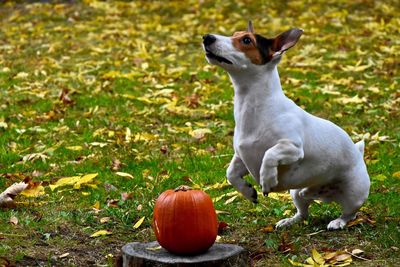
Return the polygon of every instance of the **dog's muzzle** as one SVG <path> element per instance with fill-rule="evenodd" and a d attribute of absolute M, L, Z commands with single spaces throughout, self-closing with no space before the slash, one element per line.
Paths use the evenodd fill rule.
<path fill-rule="evenodd" d="M 203 43 L 205 47 L 210 45 L 216 41 L 216 37 L 212 35 L 208 34 L 207 34 L 203 36 Z"/>
<path fill-rule="evenodd" d="M 210 45 L 212 45 L 217 39 L 214 35 L 208 34 L 207 34 L 203 36 L 203 43 L 206 54 L 206 57 L 209 59 L 213 59 L 221 63 L 232 64 L 233 64 L 232 62 L 227 59 L 212 52 L 211 48 L 210 50 Z"/>

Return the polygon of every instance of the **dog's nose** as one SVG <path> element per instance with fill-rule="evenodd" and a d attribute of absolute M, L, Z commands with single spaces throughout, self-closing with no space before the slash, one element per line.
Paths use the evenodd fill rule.
<path fill-rule="evenodd" d="M 203 44 L 206 46 L 210 45 L 216 41 L 216 37 L 212 35 L 208 34 L 207 34 L 203 36 Z"/>

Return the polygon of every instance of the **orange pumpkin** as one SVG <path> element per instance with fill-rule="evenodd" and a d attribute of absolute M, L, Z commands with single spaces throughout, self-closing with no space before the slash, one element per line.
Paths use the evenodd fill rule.
<path fill-rule="evenodd" d="M 198 254 L 204 252 L 212 246 L 216 239 L 218 226 L 216 213 L 211 198 L 204 192 L 200 190 L 193 190 L 187 186 L 181 186 L 173 190 L 168 190 L 162 193 L 158 198 L 155 204 L 153 216 L 153 227 L 158 243 L 171 253 L 180 254 Z"/>

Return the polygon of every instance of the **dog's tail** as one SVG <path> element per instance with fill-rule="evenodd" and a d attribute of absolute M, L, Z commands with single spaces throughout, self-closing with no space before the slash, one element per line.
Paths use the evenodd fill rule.
<path fill-rule="evenodd" d="M 364 156 L 364 152 L 365 144 L 364 140 L 362 140 L 356 143 L 355 144 L 356 148 L 359 150 L 362 155 L 363 156 Z"/>

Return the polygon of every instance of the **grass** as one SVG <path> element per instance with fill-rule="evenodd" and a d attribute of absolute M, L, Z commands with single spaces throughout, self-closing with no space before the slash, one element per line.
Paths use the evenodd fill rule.
<path fill-rule="evenodd" d="M 291 26 L 305 28 L 305 34 L 294 48 L 287 52 L 279 67 L 283 87 L 287 95 L 311 113 L 331 120 L 342 127 L 357 141 L 363 137 L 367 144 L 365 156 L 372 181 L 370 197 L 362 209 L 362 216 L 376 223 L 364 222 L 337 232 L 319 232 L 341 212 L 334 204 L 314 204 L 311 208 L 311 217 L 303 224 L 270 233 L 262 230 L 295 210 L 289 199 L 260 198 L 260 203 L 255 205 L 240 197 L 226 205 L 227 196 L 215 203 L 216 210 L 225 211 L 217 217 L 229 224 L 229 229 L 221 234 L 221 242 L 240 244 L 249 250 L 254 266 L 290 265 L 288 259 L 303 262 L 314 248 L 319 251 L 362 249 L 368 261 L 354 259 L 353 264 L 361 266 L 394 266 L 398 262 L 400 205 L 399 167 L 399 75 L 398 71 L 400 11 L 394 1 L 367 1 L 347 3 L 340 1 L 307 1 L 244 3 L 221 1 L 193 1 L 186 5 L 176 2 L 91 2 L 21 4 L 10 1 L 0 4 L 0 149 L 0 189 L 29 177 L 45 186 L 45 194 L 35 198 L 17 197 L 17 208 L 0 210 L 0 256 L 18 265 L 111 265 L 123 244 L 134 241 L 151 241 L 155 239 L 150 225 L 155 198 L 164 190 L 187 184 L 205 189 L 225 180 L 225 170 L 232 154 L 233 116 L 233 90 L 225 72 L 206 63 L 200 44 L 202 34 L 213 32 L 228 35 L 245 28 L 247 18 L 253 19 L 256 31 L 267 36 L 273 36 Z M 98 172 L 93 187 L 83 185 L 79 190 L 66 187 L 51 191 L 48 186 L 60 178 Z M 207 193 L 215 198 L 235 190 L 228 186 L 221 189 L 208 189 Z M 46 160 L 23 161 L 23 157 L 33 153 L 42 153 Z M 206 129 L 212 130 L 202 138 L 191 137 L 191 130 Z M 91 233 L 106 229 L 113 234 L 91 239 Z M 132 227 L 144 215 L 146 220 L 137 230 Z M 116 175 L 116 171 L 130 173 L 133 180 Z M 125 192 L 132 193 L 132 198 L 123 201 L 120 195 Z M 18 218 L 17 226 L 8 222 L 13 215 Z M 99 222 L 103 217 L 111 217 L 106 223 Z M 97 202 L 101 211 L 93 209 Z"/>

